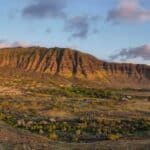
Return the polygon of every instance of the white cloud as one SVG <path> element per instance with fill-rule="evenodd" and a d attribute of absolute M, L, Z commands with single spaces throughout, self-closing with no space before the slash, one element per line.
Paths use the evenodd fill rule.
<path fill-rule="evenodd" d="M 115 23 L 126 22 L 141 22 L 150 21 L 150 10 L 145 8 L 140 5 L 140 1 L 138 0 L 120 0 L 119 3 L 118 7 L 113 9 L 109 11 L 107 18 L 107 20 Z"/>
<path fill-rule="evenodd" d="M 9 42 L 6 40 L 0 40 L 0 48 L 4 48 L 15 47 L 27 47 L 31 46 L 31 44 L 24 42 L 19 41 L 13 42 Z"/>
<path fill-rule="evenodd" d="M 144 60 L 149 61 L 150 59 L 150 44 L 147 44 L 145 45 L 133 48 L 129 48 L 120 50 L 119 53 L 116 54 L 111 56 L 111 58 L 112 60 L 120 58 L 120 59 L 125 61 L 126 60 L 138 58 L 142 58 Z"/>

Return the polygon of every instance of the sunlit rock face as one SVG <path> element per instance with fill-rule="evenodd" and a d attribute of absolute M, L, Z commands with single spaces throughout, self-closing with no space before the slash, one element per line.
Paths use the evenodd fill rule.
<path fill-rule="evenodd" d="M 102 61 L 91 55 L 80 52 L 79 51 L 65 48 L 50 48 L 50 49 L 38 47 L 33 47 L 25 48 L 19 47 L 17 48 L 4 48 L 0 50 L 0 67 L 2 68 L 6 67 L 11 68 L 15 68 L 19 69 L 23 71 L 37 72 L 42 73 L 46 73 L 52 75 L 59 75 L 68 78 L 76 77 L 77 78 L 89 80 L 95 80 L 104 83 L 104 84 L 117 85 L 117 84 L 121 86 L 128 84 L 142 84 L 146 86 L 146 87 L 150 87 L 150 66 L 144 65 L 127 64 L 111 63 L 106 62 Z"/>

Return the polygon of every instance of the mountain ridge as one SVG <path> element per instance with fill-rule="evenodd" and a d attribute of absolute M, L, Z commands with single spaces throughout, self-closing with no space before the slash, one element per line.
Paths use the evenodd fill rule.
<path fill-rule="evenodd" d="M 6 67 L 15 68 L 25 71 L 29 71 L 42 73 L 46 73 L 52 75 L 59 75 L 68 78 L 76 77 L 80 79 L 92 80 L 96 80 L 104 83 L 107 84 L 123 83 L 126 84 L 126 82 L 131 83 L 136 83 L 147 84 L 148 87 L 150 87 L 150 66 L 146 65 L 121 63 L 114 63 L 103 61 L 89 54 L 81 52 L 80 51 L 67 48 L 60 48 L 56 47 L 52 48 L 34 47 L 22 48 L 23 47 L 19 47 L 15 48 L 6 48 L 0 49 L 0 68 Z"/>

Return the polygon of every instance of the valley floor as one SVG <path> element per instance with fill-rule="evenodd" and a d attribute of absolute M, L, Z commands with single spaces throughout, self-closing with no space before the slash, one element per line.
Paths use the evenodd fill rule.
<path fill-rule="evenodd" d="M 110 89 L 88 88 L 70 85 L 71 83 L 67 80 L 67 86 L 62 84 L 62 80 L 56 80 L 48 78 L 42 78 L 34 79 L 29 77 L 9 76 L 6 77 L 1 75 L 0 80 L 0 150 L 76 150 L 149 150 L 150 146 L 150 89 L 143 90 L 139 89 L 138 90 L 126 89 Z"/>

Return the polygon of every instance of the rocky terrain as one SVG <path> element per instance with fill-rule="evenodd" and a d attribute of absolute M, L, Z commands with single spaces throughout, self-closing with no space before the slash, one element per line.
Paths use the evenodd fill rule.
<path fill-rule="evenodd" d="M 22 71 L 29 72 L 45 73 L 45 74 L 62 76 L 66 78 L 72 78 L 72 79 L 76 78 L 84 80 L 94 80 L 105 86 L 116 87 L 123 87 L 146 88 L 150 88 L 150 66 L 144 65 L 127 64 L 111 63 L 106 62 L 102 61 L 91 55 L 80 52 L 79 51 L 65 48 L 50 48 L 50 49 L 38 47 L 34 47 L 24 48 L 19 47 L 17 48 L 6 48 L 0 50 L 0 68 L 5 68 L 18 69 Z"/>

